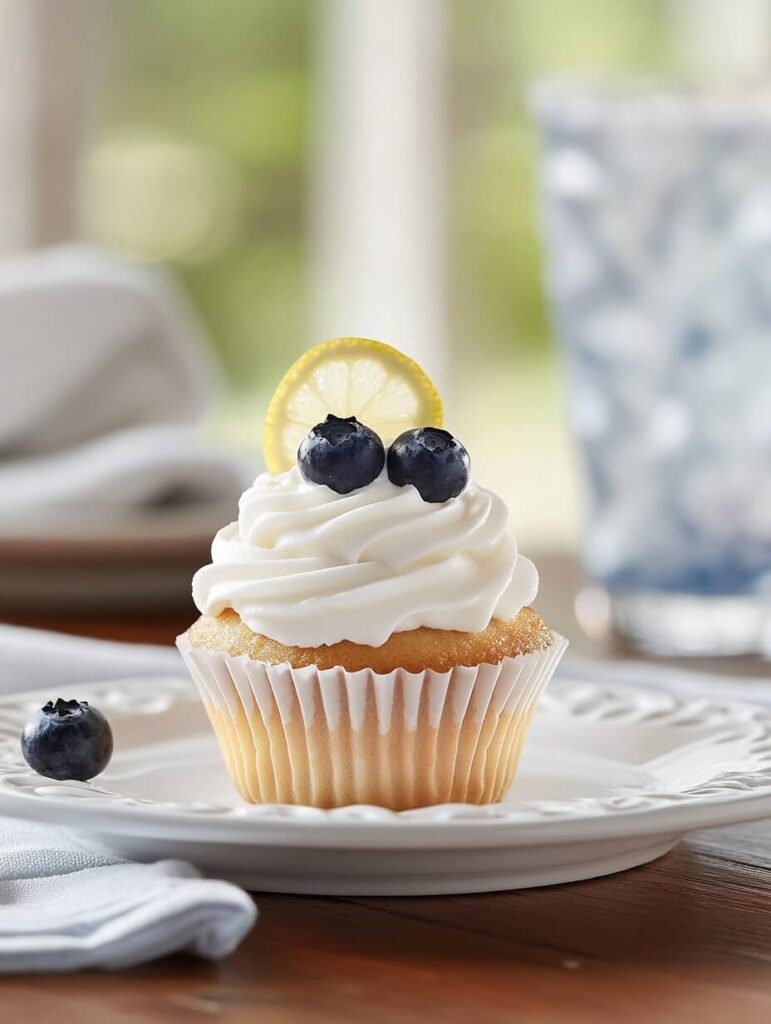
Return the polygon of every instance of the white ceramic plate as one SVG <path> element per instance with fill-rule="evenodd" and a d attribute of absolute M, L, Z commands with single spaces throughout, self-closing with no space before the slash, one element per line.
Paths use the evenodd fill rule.
<path fill-rule="evenodd" d="M 244 804 L 232 791 L 192 684 L 186 680 L 164 679 L 84 686 L 75 696 L 92 701 L 109 715 L 116 737 L 116 754 L 107 771 L 93 784 L 47 781 L 29 770 L 19 757 L 19 727 L 28 713 L 57 692 L 0 699 L 0 813 L 78 828 L 88 845 L 138 859 L 177 857 L 192 860 L 205 871 L 257 890 L 329 894 L 428 894 L 485 891 L 559 883 L 611 873 L 646 862 L 665 853 L 690 830 L 771 816 L 771 710 L 736 703 L 684 702 L 661 692 L 631 687 L 616 688 L 558 680 L 551 685 L 536 715 L 517 780 L 502 804 L 481 806 L 446 805 L 399 813 L 369 806 L 326 811 L 304 807 Z"/>

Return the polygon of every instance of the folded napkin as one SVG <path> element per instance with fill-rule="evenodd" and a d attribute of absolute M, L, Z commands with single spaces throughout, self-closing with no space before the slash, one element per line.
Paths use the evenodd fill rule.
<path fill-rule="evenodd" d="M 231 499 L 233 508 L 249 474 L 236 461 L 210 449 L 199 438 L 195 429 L 185 425 L 163 424 L 129 428 L 89 441 L 71 449 L 0 463 L 0 517 L 24 510 L 44 516 L 54 508 L 64 510 L 78 505 L 90 520 L 115 508 L 149 508 L 169 504 L 208 502 Z"/>
<path fill-rule="evenodd" d="M 188 951 L 213 960 L 225 956 L 235 948 L 254 923 L 257 913 L 250 897 L 232 884 L 202 878 L 193 866 L 176 860 L 142 864 L 96 854 L 81 844 L 76 835 L 52 827 L 0 818 L 0 972 L 69 971 L 84 968 L 121 968 L 139 964 L 175 951 Z M 80 682 L 177 673 L 183 666 L 175 649 L 102 642 L 0 625 L 0 694 L 44 687 L 51 693 Z"/>
<path fill-rule="evenodd" d="M 122 262 L 93 246 L 66 245 L 0 261 L 0 508 L 0 517 L 24 516 L 30 511 L 80 507 L 92 511 L 94 503 L 131 509 L 171 501 L 236 500 L 244 485 L 244 466 L 238 461 L 202 447 L 197 425 L 219 385 L 219 375 L 201 326 L 171 278 L 160 270 Z"/>
<path fill-rule="evenodd" d="M 191 864 L 170 860 L 141 864 L 99 856 L 80 846 L 75 836 L 53 828 L 0 818 L 0 973 L 43 971 L 70 971 L 86 968 L 116 969 L 130 967 L 177 951 L 187 951 L 205 958 L 220 959 L 234 950 L 253 924 L 257 914 L 251 898 L 236 886 L 220 881 L 202 879 Z"/>
<path fill-rule="evenodd" d="M 4 371 L 0 381 L 0 452 L 7 456 L 40 454 L 73 446 L 120 429 L 151 422 L 194 422 L 205 410 L 219 379 L 200 325 L 169 276 L 159 270 L 121 261 L 95 246 L 69 244 L 0 260 L 0 352 Z"/>

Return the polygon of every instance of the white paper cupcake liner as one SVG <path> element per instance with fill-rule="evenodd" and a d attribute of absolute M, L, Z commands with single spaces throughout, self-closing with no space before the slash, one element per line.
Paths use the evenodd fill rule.
<path fill-rule="evenodd" d="M 371 804 L 403 809 L 447 802 L 484 803 L 498 801 L 511 783 L 534 708 L 568 644 L 555 633 L 549 649 L 474 667 L 459 666 L 447 672 L 427 670 L 416 674 L 399 669 L 383 675 L 370 670 L 294 668 L 288 664 L 274 665 L 191 645 L 185 634 L 176 641 L 201 695 L 235 787 L 248 802 L 298 803 L 322 807 Z"/>

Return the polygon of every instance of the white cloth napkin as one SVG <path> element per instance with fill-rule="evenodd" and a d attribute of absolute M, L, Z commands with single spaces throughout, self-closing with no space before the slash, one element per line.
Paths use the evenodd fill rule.
<path fill-rule="evenodd" d="M 0 695 L 42 689 L 51 691 L 82 683 L 116 679 L 153 676 L 186 675 L 186 669 L 176 648 L 103 641 L 39 630 L 0 624 Z"/>
<path fill-rule="evenodd" d="M 191 864 L 167 860 L 148 865 L 97 855 L 81 845 L 76 835 L 52 827 L 0 818 L 0 972 L 69 971 L 85 968 L 124 968 L 183 949 L 214 960 L 225 956 L 235 948 L 254 923 L 257 914 L 251 897 L 230 883 L 202 878 Z M 177 673 L 183 669 L 177 651 L 168 648 L 101 642 L 0 625 L 0 693 L 45 687 L 51 693 L 80 681 Z"/>
<path fill-rule="evenodd" d="M 176 498 L 189 502 L 218 498 L 236 500 L 244 486 L 244 467 L 237 460 L 205 450 L 199 438 L 198 423 L 220 382 L 199 322 L 170 277 L 157 268 L 144 268 L 117 260 L 95 247 L 66 245 L 0 261 L 0 503 L 0 518 L 79 505 L 92 512 L 95 501 L 111 507 L 138 508 Z"/>
<path fill-rule="evenodd" d="M 239 470 L 236 462 L 208 449 L 192 428 L 178 425 L 152 425 L 119 431 L 67 450 L 0 464 L 0 516 L 26 510 L 45 515 L 52 508 L 82 507 L 90 519 L 112 507 L 139 508 L 157 506 L 168 502 L 181 503 L 216 501 L 230 497 L 234 505 L 246 479 L 246 473 Z"/>
<path fill-rule="evenodd" d="M 71 971 L 85 968 L 124 969 L 174 952 L 187 951 L 205 958 L 220 959 L 234 950 L 255 922 L 256 910 L 251 898 L 236 886 L 220 881 L 203 879 L 191 864 L 170 860 L 141 864 L 99 856 L 80 846 L 76 837 L 53 828 L 0 818 L 0 973 Z"/>

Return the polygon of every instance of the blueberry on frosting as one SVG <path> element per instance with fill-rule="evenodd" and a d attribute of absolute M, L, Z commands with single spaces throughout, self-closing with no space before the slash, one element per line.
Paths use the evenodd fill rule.
<path fill-rule="evenodd" d="M 371 429 L 362 424 L 353 416 L 340 418 L 329 413 L 323 423 L 316 424 L 301 442 L 298 451 L 298 463 L 301 474 L 306 481 L 327 486 L 339 494 L 345 494 L 368 485 L 380 475 L 385 462 L 385 451 L 381 440 Z"/>
<path fill-rule="evenodd" d="M 425 427 L 406 431 L 398 436 L 389 449 L 387 459 L 388 478 L 397 486 L 414 485 L 425 502 L 441 503 L 459 495 L 468 484 L 470 460 L 465 447 L 446 430 L 433 427 Z"/>

